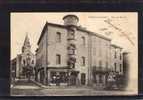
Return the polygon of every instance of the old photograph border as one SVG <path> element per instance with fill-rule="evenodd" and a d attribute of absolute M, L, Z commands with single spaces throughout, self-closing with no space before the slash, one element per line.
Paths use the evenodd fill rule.
<path fill-rule="evenodd" d="M 138 94 L 138 62 L 137 58 L 138 48 L 138 32 L 137 28 L 138 24 L 138 12 L 69 12 L 50 12 L 39 13 L 35 12 L 13 13 L 12 11 L 11 16 L 11 79 L 11 83 L 12 95 L 17 95 L 22 96 L 33 95 L 40 96 L 38 95 L 59 96 L 67 96 L 94 95 L 92 96 L 101 95 L 134 95 Z M 36 88 L 39 94 L 31 91 Z M 37 88 L 36 84 L 40 85 L 43 89 Z M 77 92 L 77 89 L 82 90 L 83 93 Z M 80 37 L 84 37 L 83 44 L 81 40 Z M 28 93 L 26 93 L 26 89 L 30 89 Z M 63 92 L 72 92 L 68 94 Z M 58 32 L 58 39 L 57 37 L 56 32 Z M 62 16 L 63 18 L 63 22 L 61 22 Z M 52 93 L 52 89 L 56 90 Z M 70 52 L 74 50 L 75 53 Z M 55 56 L 57 61 L 55 63 Z M 108 31 L 104 31 L 103 28 L 105 29 Z M 63 94 L 59 93 L 60 90 Z M 38 48 L 34 47 L 38 45 Z M 89 88 L 94 88 L 93 90 Z M 42 91 L 40 93 L 39 89 Z M 30 18 L 34 18 L 33 20 Z M 34 49 L 34 51 L 30 51 Z M 58 54 L 57 57 L 55 55 Z M 67 61 L 69 62 L 67 65 Z M 66 91 L 67 89 L 70 91 Z M 27 29 L 28 33 L 26 31 Z"/>
<path fill-rule="evenodd" d="M 109 4 L 105 6 L 104 4 L 96 4 L 92 3 L 94 4 L 81 4 L 77 5 L 75 4 L 73 9 L 73 5 L 67 4 L 68 5 L 62 4 L 64 5 L 60 4 L 61 5 L 56 4 L 53 6 L 50 5 L 52 4 L 46 5 L 42 5 L 38 4 L 32 5 L 34 4 L 28 4 L 28 6 L 26 9 L 23 4 L 16 5 L 12 4 L 7 6 L 8 7 L 3 7 L 3 9 L 0 9 L 3 12 L 0 17 L 2 19 L 1 22 L 5 23 L 0 27 L 1 29 L 1 37 L 3 37 L 1 40 L 1 60 L 2 62 L 0 63 L 2 67 L 1 68 L 2 70 L 0 75 L 1 77 L 1 84 L 0 95 L 4 96 L 8 96 L 10 91 L 9 90 L 9 68 L 10 60 L 9 62 L 10 54 L 10 21 L 9 16 L 10 12 L 18 12 L 20 11 L 25 12 L 29 11 L 28 12 L 36 11 L 40 12 L 55 11 L 83 11 L 119 11 L 138 11 L 139 15 L 139 22 L 138 26 L 139 30 L 139 37 L 138 41 L 139 53 L 140 57 L 139 55 L 139 84 L 139 96 L 140 94 L 140 97 L 143 92 L 143 87 L 141 86 L 143 79 L 142 80 L 143 74 L 143 73 L 140 72 L 143 70 L 140 66 L 142 66 L 142 52 L 141 54 L 142 48 L 142 34 L 141 34 L 143 31 L 142 26 L 143 28 L 142 22 L 143 20 L 142 15 L 143 17 L 141 6 L 141 4 L 123 4 L 113 5 Z M 85 8 L 86 6 L 86 10 Z M 4 55 L 5 54 L 7 55 Z"/>

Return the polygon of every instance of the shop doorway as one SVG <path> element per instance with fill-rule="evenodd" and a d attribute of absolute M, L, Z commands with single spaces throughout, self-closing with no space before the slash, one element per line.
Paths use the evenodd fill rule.
<path fill-rule="evenodd" d="M 81 73 L 81 84 L 84 85 L 86 84 L 86 74 L 85 73 Z"/>
<path fill-rule="evenodd" d="M 78 79 L 77 81 L 78 76 L 78 72 L 74 71 L 72 72 L 71 73 L 71 74 L 69 78 L 70 82 L 70 85 L 75 86 L 73 85 L 77 85 L 77 83 Z"/>

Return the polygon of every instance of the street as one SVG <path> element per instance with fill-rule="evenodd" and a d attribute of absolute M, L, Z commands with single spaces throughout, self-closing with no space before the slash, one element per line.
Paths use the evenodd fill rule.
<path fill-rule="evenodd" d="M 43 88 L 31 81 L 30 82 L 24 81 L 20 81 L 16 83 L 11 89 L 11 95 L 14 96 L 96 96 L 111 95 L 132 95 L 131 92 L 133 91 L 119 91 L 115 90 L 113 91 L 109 90 L 111 91 L 95 90 L 94 88 L 84 87 L 75 87 L 77 86 L 71 87 L 66 86 L 62 87 L 54 86 L 50 87 L 50 86 L 46 88 Z"/>

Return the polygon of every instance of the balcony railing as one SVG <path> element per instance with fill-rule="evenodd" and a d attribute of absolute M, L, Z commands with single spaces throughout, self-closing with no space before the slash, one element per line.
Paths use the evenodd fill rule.
<path fill-rule="evenodd" d="M 76 58 L 74 57 L 69 57 L 68 62 L 71 63 L 75 63 L 76 62 Z"/>
<path fill-rule="evenodd" d="M 69 49 L 76 49 L 76 45 L 74 44 L 68 44 L 70 45 L 66 48 Z"/>
<path fill-rule="evenodd" d="M 72 49 L 70 50 L 68 50 L 68 54 L 69 56 L 72 55 L 76 55 L 76 51 Z"/>
<path fill-rule="evenodd" d="M 76 55 L 72 54 L 73 55 L 69 55 L 69 58 L 74 59 L 76 59 Z"/>
<path fill-rule="evenodd" d="M 106 72 L 110 71 L 110 68 L 102 67 L 93 67 L 93 70 L 97 72 L 97 71 L 100 72 Z"/>

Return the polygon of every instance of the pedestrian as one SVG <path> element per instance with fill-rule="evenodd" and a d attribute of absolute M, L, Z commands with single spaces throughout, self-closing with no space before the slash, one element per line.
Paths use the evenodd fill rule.
<path fill-rule="evenodd" d="M 54 74 L 53 78 L 52 83 L 56 83 L 56 76 Z"/>
<path fill-rule="evenodd" d="M 56 86 L 60 86 L 60 79 L 59 75 L 57 75 L 56 80 Z"/>
<path fill-rule="evenodd" d="M 79 86 L 80 85 L 80 81 L 78 77 L 76 79 L 76 86 Z"/>
<path fill-rule="evenodd" d="M 113 88 L 114 83 L 115 79 L 114 81 L 114 76 L 112 72 L 110 73 L 109 73 L 107 81 L 108 81 L 108 88 L 111 89 Z"/>

